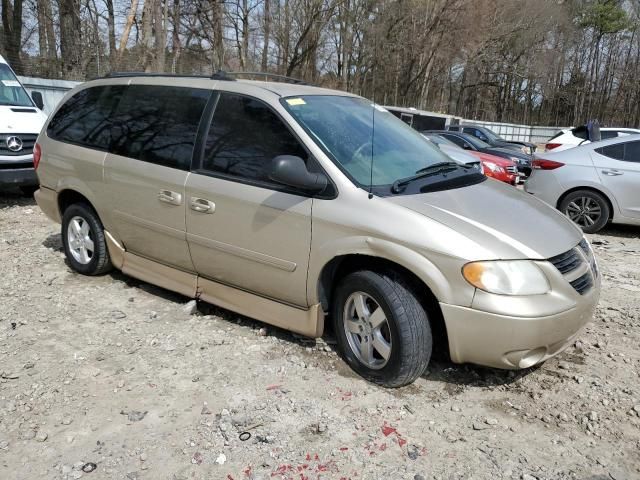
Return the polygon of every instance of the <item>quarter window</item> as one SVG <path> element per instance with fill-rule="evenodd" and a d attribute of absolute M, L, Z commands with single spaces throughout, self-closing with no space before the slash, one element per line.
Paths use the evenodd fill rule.
<path fill-rule="evenodd" d="M 251 181 L 273 183 L 268 177 L 272 161 L 276 157 L 282 155 L 295 155 L 307 161 L 309 155 L 276 114 L 264 103 L 255 99 L 235 94 L 221 93 L 214 114 L 206 141 L 203 163 L 202 167 L 206 170 Z"/>
<path fill-rule="evenodd" d="M 640 163 L 640 141 L 635 141 L 633 142 L 620 143 L 599 148 L 594 151 L 613 159 L 630 162 Z"/>
<path fill-rule="evenodd" d="M 70 98 L 56 113 L 48 125 L 47 134 L 50 138 L 60 141 L 98 149 L 105 150 L 109 148 L 113 113 L 125 87 L 121 86 L 102 86 L 83 89 Z"/>
<path fill-rule="evenodd" d="M 111 151 L 119 155 L 169 167 L 189 170 L 199 122 L 207 101 L 211 94 L 211 90 L 147 85 L 131 85 L 126 88 L 115 115 L 112 137 Z"/>
<path fill-rule="evenodd" d="M 624 160 L 629 162 L 640 163 L 640 141 L 636 141 L 632 142 L 624 143 L 625 147 Z"/>

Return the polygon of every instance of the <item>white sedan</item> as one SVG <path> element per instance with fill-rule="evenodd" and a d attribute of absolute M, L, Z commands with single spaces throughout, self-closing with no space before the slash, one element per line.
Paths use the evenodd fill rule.
<path fill-rule="evenodd" d="M 548 140 L 545 146 L 545 150 L 557 152 L 569 149 L 578 146 L 591 143 L 588 139 L 587 126 L 580 126 L 578 127 L 561 130 Z M 634 134 L 640 134 L 640 130 L 631 128 L 600 127 L 601 140 L 613 139 Z"/>
<path fill-rule="evenodd" d="M 636 134 L 601 141 L 562 151 L 537 154 L 533 162 L 532 174 L 524 185 L 526 191 L 557 208 L 587 233 L 593 233 L 603 228 L 608 222 L 640 225 L 640 135 Z"/>

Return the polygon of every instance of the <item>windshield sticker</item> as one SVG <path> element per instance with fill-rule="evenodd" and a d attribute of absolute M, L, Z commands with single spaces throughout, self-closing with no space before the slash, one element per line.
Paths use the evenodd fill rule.
<path fill-rule="evenodd" d="M 307 103 L 301 98 L 293 98 L 291 99 L 286 99 L 286 101 L 289 105 L 293 106 L 300 105 L 304 105 Z"/>
<path fill-rule="evenodd" d="M 18 81 L 14 80 L 2 80 L 2 84 L 8 87 L 20 87 L 20 83 Z"/>

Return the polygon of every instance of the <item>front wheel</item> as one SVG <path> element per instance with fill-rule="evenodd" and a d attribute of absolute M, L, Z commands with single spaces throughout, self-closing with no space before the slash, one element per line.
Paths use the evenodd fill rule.
<path fill-rule="evenodd" d="M 577 190 L 567 195 L 562 201 L 559 207 L 560 211 L 564 214 L 577 225 L 586 233 L 595 233 L 602 229 L 607 223 L 610 217 L 610 209 L 607 200 L 600 194 L 591 190 Z"/>
<path fill-rule="evenodd" d="M 392 272 L 384 273 L 363 270 L 349 274 L 340 281 L 335 293 L 332 312 L 336 337 L 342 356 L 352 369 L 366 379 L 386 387 L 400 387 L 411 383 L 427 369 L 432 349 L 432 335 L 426 312 L 410 288 L 399 275 Z"/>
<path fill-rule="evenodd" d="M 72 268 L 78 272 L 87 275 L 98 275 L 108 272 L 112 268 L 102 225 L 98 216 L 91 207 L 83 203 L 79 203 L 69 206 L 63 213 L 61 237 L 65 253 Z"/>

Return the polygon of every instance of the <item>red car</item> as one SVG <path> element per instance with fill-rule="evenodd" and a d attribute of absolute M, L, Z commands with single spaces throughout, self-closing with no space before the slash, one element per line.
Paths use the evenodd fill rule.
<path fill-rule="evenodd" d="M 481 161 L 485 175 L 515 186 L 519 180 L 519 176 L 517 166 L 514 161 L 493 155 L 477 151 L 467 150 L 467 152 L 473 155 Z"/>

